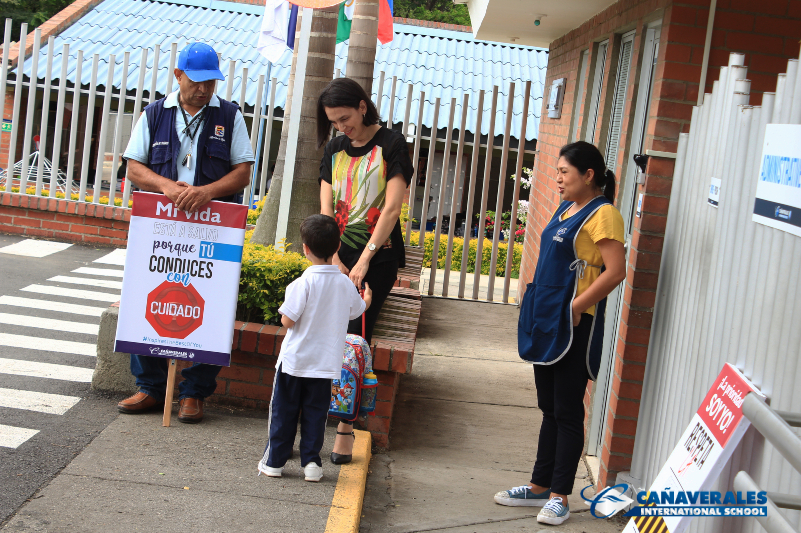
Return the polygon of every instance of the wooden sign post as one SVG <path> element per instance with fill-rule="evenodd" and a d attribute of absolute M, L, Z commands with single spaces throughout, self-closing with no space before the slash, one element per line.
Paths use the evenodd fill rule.
<path fill-rule="evenodd" d="M 168 370 L 167 385 L 165 397 L 163 420 L 163 427 L 170 427 L 175 378 L 176 372 L 176 359 L 170 359 Z"/>

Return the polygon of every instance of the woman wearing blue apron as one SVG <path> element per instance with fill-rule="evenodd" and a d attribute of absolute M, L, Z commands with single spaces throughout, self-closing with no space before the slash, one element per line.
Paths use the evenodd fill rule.
<path fill-rule="evenodd" d="M 557 164 L 556 182 L 562 201 L 541 236 L 539 257 L 534 278 L 527 288 L 521 307 L 518 329 L 518 346 L 520 357 L 533 363 L 538 402 L 543 418 L 531 483 L 495 494 L 495 501 L 503 506 L 542 506 L 537 522 L 558 525 L 570 517 L 567 496 L 571 494 L 584 443 L 584 396 L 588 379 L 596 380 L 601 358 L 606 297 L 626 277 L 623 218 L 612 204 L 615 196 L 615 176 L 605 165 L 603 157 L 596 147 L 586 142 L 577 142 L 562 147 Z"/>

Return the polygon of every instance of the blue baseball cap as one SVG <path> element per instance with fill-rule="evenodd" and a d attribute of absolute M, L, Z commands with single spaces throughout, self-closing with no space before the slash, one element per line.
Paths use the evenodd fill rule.
<path fill-rule="evenodd" d="M 211 46 L 201 43 L 190 43 L 180 52 L 177 64 L 177 68 L 185 72 L 192 82 L 202 82 L 214 79 L 221 80 L 225 79 L 219 68 L 219 62 L 217 54 Z"/>

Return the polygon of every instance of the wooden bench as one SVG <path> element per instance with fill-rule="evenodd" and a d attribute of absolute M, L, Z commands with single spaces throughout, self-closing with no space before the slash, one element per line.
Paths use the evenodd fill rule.
<path fill-rule="evenodd" d="M 411 246 L 406 246 L 406 266 L 398 270 L 398 280 L 394 288 L 403 288 L 417 290 L 419 295 L 419 287 L 423 261 L 424 257 L 424 249 Z"/>

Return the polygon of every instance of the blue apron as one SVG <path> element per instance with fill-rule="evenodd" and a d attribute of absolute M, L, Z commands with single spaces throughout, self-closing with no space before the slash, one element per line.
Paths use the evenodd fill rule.
<path fill-rule="evenodd" d="M 546 365 L 557 363 L 568 351 L 573 341 L 572 302 L 575 297 L 579 278 L 583 278 L 585 268 L 598 268 L 603 272 L 603 266 L 591 265 L 576 257 L 575 240 L 580 230 L 589 218 L 599 209 L 610 202 L 602 195 L 592 200 L 577 213 L 563 221 L 560 216 L 572 206 L 574 202 L 562 202 L 551 220 L 542 232 L 538 262 L 533 282 L 528 284 L 521 307 L 518 326 L 518 350 L 521 358 L 535 364 Z M 592 380 L 596 379 L 601 362 L 606 297 L 596 304 L 586 358 L 587 370 Z"/>

